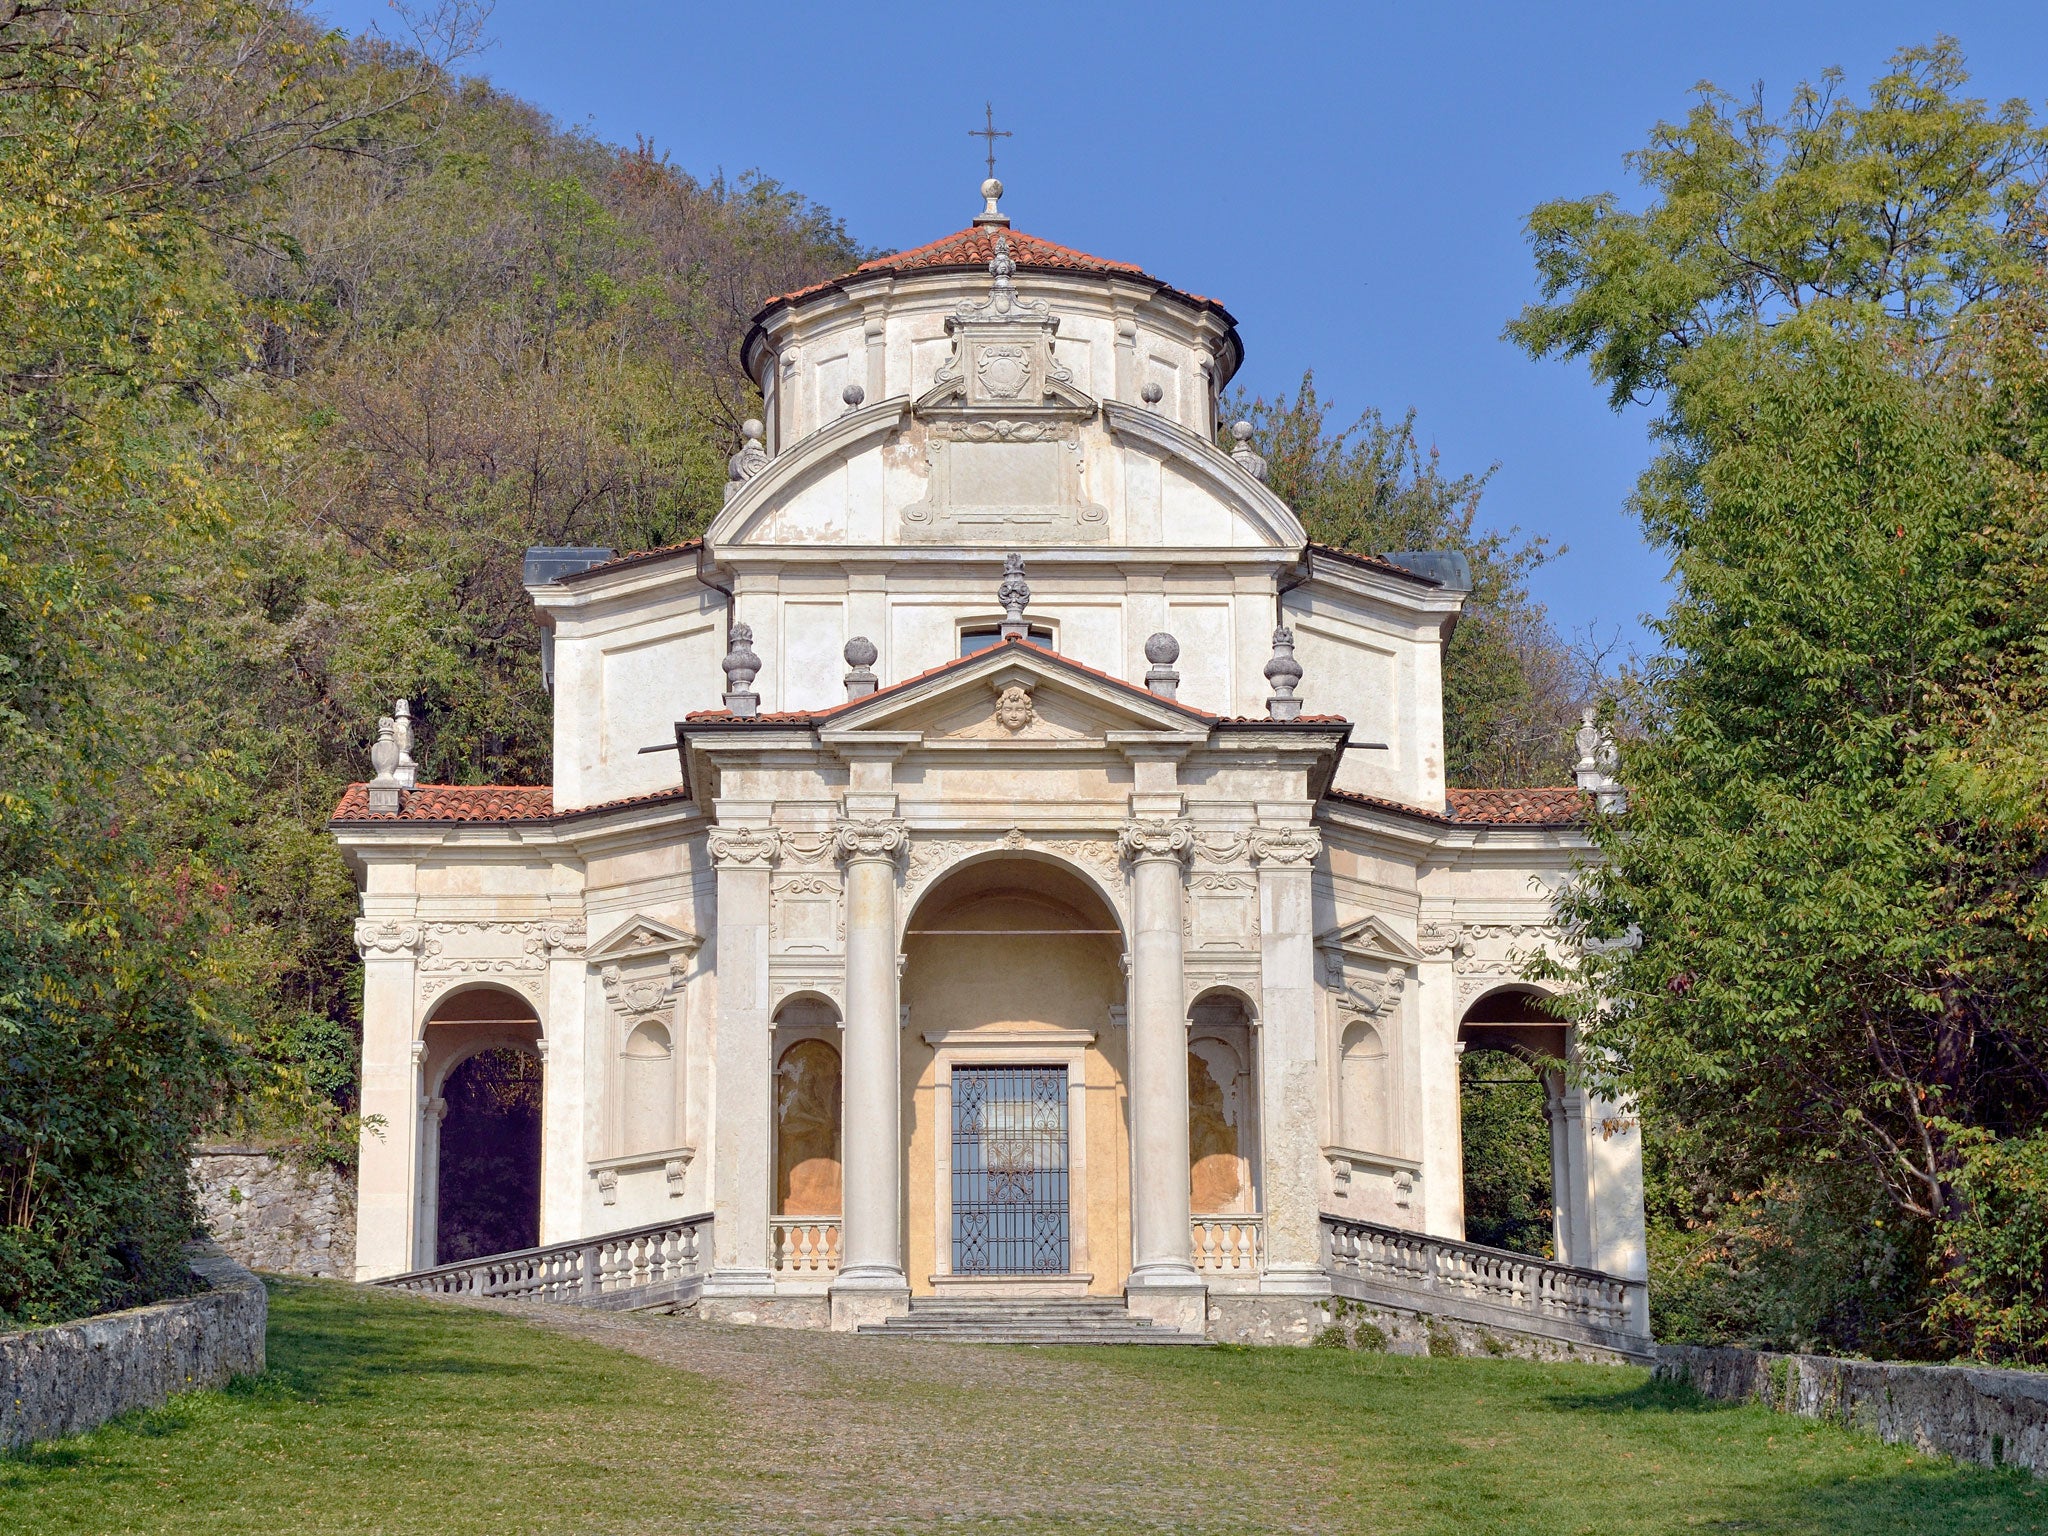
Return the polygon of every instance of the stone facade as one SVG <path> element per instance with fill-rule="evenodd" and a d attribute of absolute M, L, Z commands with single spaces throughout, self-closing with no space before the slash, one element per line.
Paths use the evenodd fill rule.
<path fill-rule="evenodd" d="M 1520 976 L 1531 957 L 1560 943 L 1551 897 L 1587 847 L 1575 788 L 1467 795 L 1444 787 L 1441 656 L 1465 599 L 1455 558 L 1361 556 L 1312 546 L 1243 433 L 1223 448 L 1217 405 L 1242 352 L 1228 312 L 1139 272 L 1015 232 L 992 201 L 970 230 L 767 305 L 743 347 L 766 408 L 732 458 L 728 499 L 701 542 L 622 558 L 539 551 L 528 588 L 551 639 L 555 784 L 518 789 L 407 785 L 398 767 L 343 797 L 333 827 L 361 882 L 365 1005 L 361 1194 L 355 1273 L 373 1279 L 436 1262 L 451 1076 L 480 1051 L 516 1051 L 542 1063 L 538 1230 L 544 1246 L 705 1210 L 714 1216 L 704 1307 L 723 1315 L 859 1326 L 926 1296 L 1116 1295 L 1155 1321 L 1204 1330 L 1218 1301 L 1292 1335 L 1330 1291 L 1320 1213 L 1454 1237 L 1462 1233 L 1457 1056 L 1481 1012 L 1491 1041 L 1569 1049 Z M 1558 1080 L 1552 1097 L 1561 1259 L 1641 1276 L 1641 1188 L 1634 1118 Z"/>
<path fill-rule="evenodd" d="M 191 1266 L 210 1288 L 195 1296 L 25 1332 L 0 1335 L 0 1449 L 13 1449 L 38 1441 L 86 1431 L 124 1412 L 158 1406 L 180 1392 L 223 1386 L 234 1376 L 260 1374 L 264 1369 L 268 1297 L 260 1280 L 209 1244 L 193 1244 Z"/>
<path fill-rule="evenodd" d="M 197 1149 L 192 1162 L 192 1181 L 204 1226 L 212 1238 L 232 1259 L 255 1270 L 320 1277 L 354 1278 L 355 1268 L 356 1196 L 353 1175 L 326 1165 L 310 1171 L 261 1147 L 216 1146 Z"/>

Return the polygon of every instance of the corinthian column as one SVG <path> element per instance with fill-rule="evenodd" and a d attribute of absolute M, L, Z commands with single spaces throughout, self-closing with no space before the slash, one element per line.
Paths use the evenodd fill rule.
<path fill-rule="evenodd" d="M 772 1170 L 772 1043 L 768 983 L 770 875 L 782 842 L 776 830 L 723 826 L 710 829 L 708 840 L 717 880 L 716 978 L 717 1002 L 713 1051 L 715 1108 L 712 1167 L 714 1264 L 703 1289 L 708 1299 L 768 1294 L 774 1289 L 767 1251 Z"/>
<path fill-rule="evenodd" d="M 1126 1296 L 1132 1311 L 1189 1332 L 1205 1331 L 1204 1287 L 1191 1263 L 1188 1068 L 1182 941 L 1183 866 L 1192 845 L 1192 823 L 1179 818 L 1127 821 L 1119 838 L 1120 853 L 1132 864 L 1132 933 L 1128 993 L 1133 1265 Z"/>
<path fill-rule="evenodd" d="M 1260 1119 L 1264 1168 L 1262 1190 L 1266 1227 L 1265 1290 L 1324 1296 L 1330 1288 L 1321 1266 L 1320 1199 L 1323 1177 L 1318 1131 L 1320 1086 L 1316 1033 L 1311 869 L 1322 845 L 1312 828 L 1262 828 L 1253 829 L 1247 841 L 1258 868 L 1261 926 Z"/>
<path fill-rule="evenodd" d="M 909 1292 L 902 1259 L 900 1084 L 900 1053 L 895 920 L 896 861 L 908 843 L 907 829 L 902 821 L 848 819 L 838 825 L 834 848 L 845 866 L 847 999 L 844 1025 L 843 1204 L 840 1271 L 832 1291 L 832 1326 L 844 1330 L 905 1310 Z"/>

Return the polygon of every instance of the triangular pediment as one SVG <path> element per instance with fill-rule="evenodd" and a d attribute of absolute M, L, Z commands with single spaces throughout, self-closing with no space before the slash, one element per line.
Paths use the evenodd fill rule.
<path fill-rule="evenodd" d="M 1404 964 L 1414 964 L 1425 958 L 1420 950 L 1379 917 L 1370 915 L 1317 936 L 1316 945 L 1320 949 Z"/>
<path fill-rule="evenodd" d="M 635 914 L 586 951 L 586 959 L 592 962 L 606 962 L 695 952 L 704 942 L 700 936 L 643 914 Z"/>
<path fill-rule="evenodd" d="M 840 708 L 822 730 L 830 736 L 915 734 L 929 743 L 952 742 L 1030 747 L 1069 742 L 1099 742 L 1146 733 L 1200 740 L 1208 736 L 1209 717 L 1033 646 L 1006 642 L 867 700 Z"/>

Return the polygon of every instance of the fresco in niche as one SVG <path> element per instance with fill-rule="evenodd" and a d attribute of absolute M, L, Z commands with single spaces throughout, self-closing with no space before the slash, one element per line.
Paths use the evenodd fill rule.
<path fill-rule="evenodd" d="M 840 1124 L 841 1118 L 840 1063 L 838 1052 L 824 1040 L 803 1040 L 792 1045 L 781 1057 L 776 1080 L 777 1136 L 777 1193 L 779 1214 L 793 1216 L 836 1216 L 841 1214 Z"/>
<path fill-rule="evenodd" d="M 1191 1210 L 1198 1215 L 1238 1212 L 1244 1196 L 1243 1163 L 1240 1145 L 1238 1067 L 1228 1047 L 1218 1040 L 1196 1041 L 1189 1054 L 1189 1124 L 1191 1171 Z"/>

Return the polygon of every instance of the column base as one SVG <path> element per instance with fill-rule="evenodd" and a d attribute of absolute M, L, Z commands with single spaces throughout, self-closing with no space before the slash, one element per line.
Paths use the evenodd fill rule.
<path fill-rule="evenodd" d="M 776 1292 L 774 1276 L 768 1269 L 716 1268 L 706 1275 L 701 1291 L 702 1295 L 709 1298 L 771 1296 Z"/>
<path fill-rule="evenodd" d="M 830 1288 L 830 1326 L 833 1331 L 852 1331 L 864 1324 L 881 1322 L 908 1312 L 910 1293 L 907 1279 L 899 1269 L 865 1268 L 841 1273 Z"/>
<path fill-rule="evenodd" d="M 1259 1289 L 1262 1294 L 1269 1294 L 1311 1297 L 1326 1297 L 1333 1294 L 1329 1276 L 1318 1266 L 1269 1266 L 1261 1277 Z"/>
<path fill-rule="evenodd" d="M 1207 1334 L 1207 1288 L 1197 1272 L 1187 1265 L 1150 1265 L 1134 1271 L 1127 1280 L 1125 1297 L 1127 1309 L 1133 1316 L 1148 1318 L 1154 1325 L 1198 1336 Z"/>

